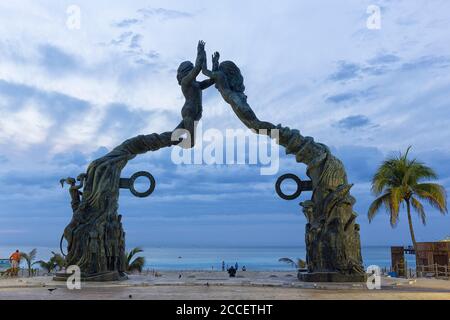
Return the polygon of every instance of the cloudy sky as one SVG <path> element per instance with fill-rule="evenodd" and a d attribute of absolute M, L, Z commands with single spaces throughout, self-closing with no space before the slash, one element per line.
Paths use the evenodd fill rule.
<path fill-rule="evenodd" d="M 175 77 L 179 62 L 195 59 L 197 40 L 205 39 L 208 55 L 217 49 L 223 58 L 235 61 L 243 72 L 249 102 L 260 118 L 294 128 L 330 146 L 346 165 L 356 198 L 363 245 L 392 244 L 409 244 L 410 240 L 404 213 L 397 228 L 392 230 L 384 211 L 369 225 L 366 210 L 373 197 L 370 193 L 370 178 L 383 158 L 413 145 L 413 155 L 436 169 L 444 186 L 450 188 L 450 71 L 450 4 L 447 0 L 293 1 L 109 1 L 18 1 L 0 1 L 0 245 L 56 246 L 63 229 L 71 217 L 68 193 L 58 183 L 60 178 L 82 173 L 91 161 L 133 135 L 171 130 L 179 121 L 183 99 Z M 260 176 L 259 165 L 174 165 L 171 160 L 171 150 L 163 150 L 131 160 L 123 176 L 140 170 L 150 171 L 157 179 L 157 187 L 154 195 L 144 199 L 133 198 L 128 191 L 121 191 L 120 211 L 123 215 L 129 245 L 168 246 L 303 245 L 305 220 L 296 201 L 283 201 L 274 194 L 274 183 L 281 173 L 292 172 L 304 178 L 304 167 L 280 150 L 281 168 L 276 176 Z M 203 127 L 221 130 L 244 128 L 213 87 L 204 93 Z M 421 241 L 439 240 L 450 234 L 450 216 L 443 216 L 427 207 L 428 223 L 424 228 L 415 216 L 416 238 Z M 369 30 L 366 25 L 369 4 L 381 7 L 381 30 Z M 69 5 L 76 5 L 81 12 L 80 28 L 73 28 L 71 11 Z"/>

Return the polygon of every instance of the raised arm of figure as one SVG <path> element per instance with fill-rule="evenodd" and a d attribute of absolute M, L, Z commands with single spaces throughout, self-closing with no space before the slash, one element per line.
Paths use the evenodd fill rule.
<path fill-rule="evenodd" d="M 208 88 L 214 84 L 215 82 L 215 80 L 211 78 L 210 79 L 204 80 L 200 82 L 200 88 L 203 90 Z"/>
<path fill-rule="evenodd" d="M 199 74 L 202 68 L 203 63 L 206 59 L 205 46 L 205 42 L 201 40 L 200 40 L 197 47 L 197 56 L 195 64 L 193 69 L 182 79 L 181 84 L 184 85 L 191 83 L 196 80 L 196 78 Z"/>
<path fill-rule="evenodd" d="M 219 67 L 219 65 L 220 53 L 216 51 L 213 55 L 212 58 L 212 71 L 214 72 L 218 71 Z"/>
<path fill-rule="evenodd" d="M 209 87 L 215 83 L 216 82 L 213 76 L 213 73 L 207 69 L 207 65 L 206 52 L 205 55 L 205 59 L 203 59 L 202 66 L 202 72 L 203 74 L 208 76 L 210 78 L 201 82 L 200 81 L 200 86 L 202 90 L 203 90 Z"/>
<path fill-rule="evenodd" d="M 201 70 L 203 74 L 211 79 L 214 77 L 212 76 L 214 76 L 212 71 L 210 70 L 208 70 L 207 65 L 207 60 L 205 59 L 202 64 L 202 70 Z"/>

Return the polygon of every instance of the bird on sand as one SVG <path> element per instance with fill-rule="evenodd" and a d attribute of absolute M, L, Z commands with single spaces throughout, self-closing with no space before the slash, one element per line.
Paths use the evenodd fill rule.
<path fill-rule="evenodd" d="M 48 290 L 51 295 L 53 291 L 57 289 L 58 288 L 49 288 L 46 290 Z"/>

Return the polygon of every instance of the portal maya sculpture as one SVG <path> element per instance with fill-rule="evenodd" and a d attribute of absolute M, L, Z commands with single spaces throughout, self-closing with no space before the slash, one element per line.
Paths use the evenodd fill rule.
<path fill-rule="evenodd" d="M 69 189 L 73 214 L 71 221 L 65 228 L 63 236 L 67 242 L 67 264 L 80 266 L 84 280 L 99 281 L 126 279 L 125 266 L 125 235 L 118 210 L 119 188 L 128 188 L 135 196 L 142 197 L 150 195 L 156 186 L 152 174 L 140 171 L 128 179 L 121 177 L 121 172 L 129 160 L 140 154 L 176 145 L 185 148 L 192 148 L 195 143 L 195 123 L 202 118 L 202 91 L 214 84 L 224 99 L 244 125 L 256 133 L 276 137 L 276 143 L 284 147 L 287 153 L 295 156 L 296 161 L 307 165 L 307 175 L 311 181 L 302 181 L 296 176 L 291 174 L 280 177 L 276 184 L 276 192 L 285 200 L 293 200 L 303 191 L 312 191 L 311 200 L 300 203 L 307 220 L 305 236 L 308 272 L 299 275 L 299 279 L 305 281 L 365 281 L 365 275 L 362 262 L 360 245 L 359 226 L 355 221 L 357 215 L 353 210 L 355 199 L 349 194 L 352 185 L 348 183 L 345 169 L 341 161 L 334 156 L 326 145 L 315 142 L 313 138 L 302 136 L 298 130 L 259 120 L 247 102 L 243 77 L 238 67 L 231 61 L 219 62 L 220 56 L 217 51 L 212 57 L 212 69 L 208 70 L 204 41 L 199 41 L 197 48 L 197 56 L 195 64 L 188 61 L 181 63 L 177 72 L 177 79 L 185 98 L 185 103 L 182 109 L 182 121 L 174 130 L 158 134 L 141 135 L 127 140 L 104 156 L 92 162 L 85 173 L 78 176 L 77 181 L 72 178 L 61 179 L 61 185 L 65 182 L 70 185 Z M 299 189 L 292 195 L 285 195 L 281 190 L 281 184 L 286 179 L 295 179 Z M 146 176 L 150 181 L 150 189 L 139 194 L 134 188 L 134 180 L 140 176 Z M 207 76 L 207 80 L 199 82 L 195 79 L 201 72 Z M 54 279 L 63 280 L 66 276 L 59 273 Z"/>

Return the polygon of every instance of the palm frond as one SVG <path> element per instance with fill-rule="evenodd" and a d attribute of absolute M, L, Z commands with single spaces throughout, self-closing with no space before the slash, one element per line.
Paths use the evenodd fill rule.
<path fill-rule="evenodd" d="M 281 262 L 286 263 L 294 267 L 298 266 L 297 265 L 292 259 L 288 258 L 281 258 L 277 261 Z"/>
<path fill-rule="evenodd" d="M 137 270 L 138 272 L 142 272 L 142 270 L 145 264 L 145 257 L 137 257 L 137 258 L 133 260 L 133 262 L 129 265 L 127 269 L 131 272 Z"/>
<path fill-rule="evenodd" d="M 297 258 L 295 262 L 293 259 L 292 259 L 284 257 L 285 258 L 281 258 L 277 261 L 284 263 L 286 263 L 290 265 L 295 268 L 306 268 L 306 263 L 304 260 Z"/>
<path fill-rule="evenodd" d="M 132 262 L 133 257 L 137 254 L 143 252 L 143 249 L 139 247 L 134 247 L 128 254 L 126 251 L 125 255 L 127 260 L 126 261 L 126 269 L 131 272 L 136 270 L 140 272 L 141 272 L 145 264 L 145 257 L 139 257 L 135 258 Z"/>
<path fill-rule="evenodd" d="M 66 261 L 64 257 L 60 254 L 52 251 L 53 256 L 50 259 L 50 260 L 54 265 L 60 269 L 61 269 L 66 266 Z"/>
<path fill-rule="evenodd" d="M 144 252 L 143 251 L 143 249 L 139 247 L 137 247 L 133 248 L 127 255 L 126 253 L 127 259 L 127 263 L 130 264 L 133 257 L 134 256 L 138 253 Z"/>
<path fill-rule="evenodd" d="M 448 212 L 447 205 L 447 199 L 446 192 L 444 187 L 438 184 L 434 183 L 421 183 L 413 186 L 412 189 L 415 195 L 420 198 L 426 201 L 433 207 L 437 209 L 444 214 Z"/>
<path fill-rule="evenodd" d="M 37 252 L 37 251 L 36 247 L 29 252 L 30 253 L 20 252 L 21 257 L 27 261 L 31 261 L 35 260 Z"/>
<path fill-rule="evenodd" d="M 29 252 L 29 255 L 32 261 L 33 260 L 36 258 L 37 253 L 37 249 L 35 248 L 33 249 Z"/>
<path fill-rule="evenodd" d="M 403 154 L 400 153 L 400 157 L 401 157 L 403 161 L 406 161 L 408 157 L 408 155 L 411 149 L 412 149 L 412 145 L 409 145 L 405 153 Z"/>
<path fill-rule="evenodd" d="M 438 178 L 438 177 L 435 171 L 431 168 L 420 162 L 416 161 L 412 162 L 414 163 L 411 163 L 408 171 L 409 177 L 408 182 L 410 185 L 415 184 L 424 179 L 429 179 L 434 180 Z"/>
<path fill-rule="evenodd" d="M 386 199 L 389 199 L 390 197 L 390 192 L 386 193 L 374 200 L 370 206 L 368 211 L 368 215 L 369 223 L 373 220 L 375 216 L 383 205 L 384 204 L 385 204 Z"/>
<path fill-rule="evenodd" d="M 392 159 L 388 159 L 383 162 L 377 170 L 372 180 L 372 191 L 375 195 L 379 195 L 383 192 L 385 188 L 393 185 L 392 177 L 394 176 L 394 172 L 395 164 Z"/>
<path fill-rule="evenodd" d="M 22 259 L 25 260 L 28 264 L 29 260 L 30 262 L 31 260 L 30 256 L 26 253 L 24 252 L 20 252 L 20 257 L 22 261 Z"/>
<path fill-rule="evenodd" d="M 307 267 L 306 261 L 305 261 L 301 259 L 297 259 L 297 267 L 302 269 L 306 268 L 306 265 Z"/>
<path fill-rule="evenodd" d="M 402 191 L 402 188 L 396 187 L 397 188 L 392 188 L 390 191 L 390 196 L 387 202 L 385 199 L 385 205 L 389 204 L 390 223 L 392 227 L 396 227 L 398 221 L 400 205 L 404 198 L 404 195 Z"/>
<path fill-rule="evenodd" d="M 47 270 L 48 273 L 52 272 L 56 266 L 54 262 L 50 260 L 48 261 L 40 260 L 36 262 L 41 268 Z"/>
<path fill-rule="evenodd" d="M 412 206 L 418 214 L 424 225 L 426 225 L 426 216 L 423 205 L 416 199 L 413 196 L 411 199 L 411 204 Z"/>

